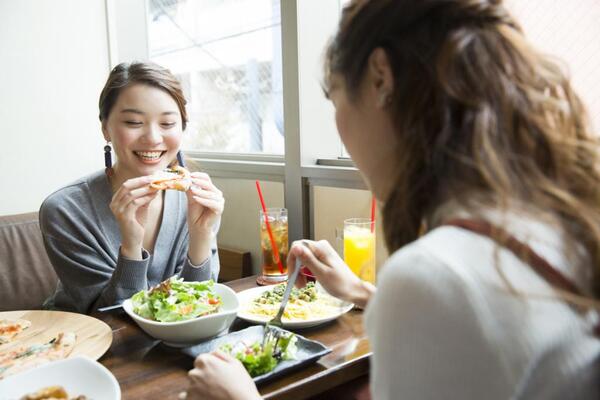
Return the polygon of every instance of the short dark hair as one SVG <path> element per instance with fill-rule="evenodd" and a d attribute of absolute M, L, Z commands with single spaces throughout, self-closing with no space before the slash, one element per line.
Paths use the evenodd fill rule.
<path fill-rule="evenodd" d="M 113 68 L 100 95 L 99 102 L 99 118 L 101 122 L 107 120 L 109 115 L 121 92 L 125 88 L 134 84 L 145 84 L 162 90 L 169 94 L 177 104 L 182 117 L 182 129 L 185 130 L 188 120 L 185 106 L 186 102 L 180 83 L 177 79 L 168 69 L 151 62 L 134 62 L 130 63 L 121 63 Z"/>

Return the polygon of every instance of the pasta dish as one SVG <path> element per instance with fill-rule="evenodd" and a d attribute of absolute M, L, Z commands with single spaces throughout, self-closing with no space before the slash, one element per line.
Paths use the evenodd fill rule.
<path fill-rule="evenodd" d="M 313 282 L 309 282 L 306 287 L 301 289 L 293 288 L 284 312 L 282 320 L 287 321 L 304 321 L 323 318 L 338 314 L 343 306 L 343 302 L 335 298 L 323 291 L 317 290 Z M 272 289 L 264 292 L 258 297 L 246 305 L 245 313 L 267 320 L 274 317 L 278 311 L 280 306 L 282 296 L 285 289 L 285 284 L 279 284 Z"/>

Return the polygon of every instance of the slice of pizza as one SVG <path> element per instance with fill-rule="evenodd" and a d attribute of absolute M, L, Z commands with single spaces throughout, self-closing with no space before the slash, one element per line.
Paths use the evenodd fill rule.
<path fill-rule="evenodd" d="M 164 190 L 171 189 L 185 192 L 191 187 L 191 174 L 187 169 L 180 166 L 174 166 L 174 167 L 161 171 L 154 175 L 154 178 L 150 185 L 151 188 L 158 190 Z"/>
<path fill-rule="evenodd" d="M 0 320 L 0 345 L 5 344 L 10 342 L 20 333 L 31 326 L 31 322 L 23 319 L 13 320 Z"/>
<path fill-rule="evenodd" d="M 59 333 L 55 338 L 44 344 L 37 344 L 26 346 L 22 346 L 13 350 L 8 350 L 4 352 L 0 352 L 0 379 L 32 368 L 49 362 L 67 358 L 72 351 L 76 342 L 76 334 L 72 332 Z"/>

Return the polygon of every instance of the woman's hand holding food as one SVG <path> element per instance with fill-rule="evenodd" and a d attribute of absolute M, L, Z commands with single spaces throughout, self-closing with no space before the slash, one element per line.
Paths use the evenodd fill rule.
<path fill-rule="evenodd" d="M 343 300 L 351 302 L 359 307 L 364 308 L 375 291 L 375 287 L 371 284 L 361 280 L 353 273 L 327 241 L 323 240 L 317 242 L 308 240 L 304 240 L 294 242 L 290 250 L 287 263 L 288 267 L 288 274 L 292 274 L 295 264 L 296 258 L 300 259 L 302 265 L 308 267 L 320 284 L 332 295 Z M 300 274 L 296 282 L 300 286 L 306 285 L 306 278 Z M 307 246 L 303 245 L 302 242 L 306 242 Z"/>
<path fill-rule="evenodd" d="M 245 369 L 241 362 L 235 358 L 222 352 L 218 351 L 213 353 L 207 353 L 199 355 L 196 359 L 194 365 L 195 368 L 188 373 L 191 383 L 187 394 L 186 400 L 198 399 L 215 400 L 249 400 L 262 399 L 252 379 Z"/>
<path fill-rule="evenodd" d="M 213 233 L 213 227 L 222 213 L 224 208 L 224 198 L 222 193 L 212 182 L 208 174 L 194 171 L 191 175 L 192 179 L 192 184 L 189 190 L 186 192 L 188 201 L 188 210 L 187 217 L 190 236 L 189 256 L 192 263 L 198 265 L 208 258 L 210 254 L 210 246 Z"/>
<path fill-rule="evenodd" d="M 150 188 L 151 177 L 144 176 L 127 180 L 121 186 L 114 194 L 110 204 L 110 208 L 119 226 L 122 239 L 121 248 L 121 253 L 124 257 L 135 260 L 142 260 L 142 248 L 145 231 L 144 227 L 147 216 L 149 203 L 159 194 L 156 190 Z"/>

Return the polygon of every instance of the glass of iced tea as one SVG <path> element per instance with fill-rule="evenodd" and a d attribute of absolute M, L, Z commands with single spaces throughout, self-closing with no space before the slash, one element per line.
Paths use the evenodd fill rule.
<path fill-rule="evenodd" d="M 288 220 L 287 209 L 283 208 L 267 208 L 267 216 L 277 251 L 274 251 L 272 246 L 271 241 L 265 220 L 265 214 L 261 209 L 260 214 L 260 233 L 262 273 L 257 280 L 259 284 L 265 285 L 281 283 L 287 280 L 288 233 Z M 280 271 L 278 259 L 281 261 L 283 271 Z"/>

